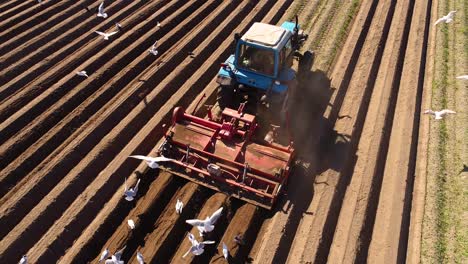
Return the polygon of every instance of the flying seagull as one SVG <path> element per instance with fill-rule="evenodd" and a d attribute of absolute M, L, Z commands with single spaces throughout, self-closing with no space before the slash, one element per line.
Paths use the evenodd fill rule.
<path fill-rule="evenodd" d="M 124 198 L 128 201 L 130 201 L 134 200 L 134 199 L 137 194 L 138 190 L 138 186 L 140 182 L 140 180 L 139 178 L 136 184 L 133 188 L 128 188 L 126 181 L 126 177 L 125 179 L 125 187 L 124 194 L 126 197 Z"/>
<path fill-rule="evenodd" d="M 99 261 L 99 263 L 107 258 L 109 254 L 109 252 L 108 248 L 105 248 L 105 249 L 101 254 Z"/>
<path fill-rule="evenodd" d="M 103 36 L 104 41 L 105 40 L 109 40 L 109 37 L 113 35 L 118 33 L 118 31 L 116 31 L 108 33 L 97 31 L 94 32 L 100 35 Z"/>
<path fill-rule="evenodd" d="M 137 251 L 137 260 L 139 264 L 144 264 L 144 259 L 142 254 L 140 253 L 142 252 Z"/>
<path fill-rule="evenodd" d="M 233 240 L 234 240 L 235 243 L 239 245 L 243 245 L 245 244 L 242 234 L 241 235 L 240 233 L 236 235 Z"/>
<path fill-rule="evenodd" d="M 27 256 L 25 255 L 23 255 L 19 262 L 19 264 L 27 264 Z"/>
<path fill-rule="evenodd" d="M 128 222 L 129 227 L 133 230 L 135 228 L 135 224 L 133 220 L 132 219 L 128 219 L 127 224 Z"/>
<path fill-rule="evenodd" d="M 107 13 L 105 13 L 104 8 L 104 2 L 103 2 L 99 5 L 98 10 L 98 12 L 97 17 L 101 17 L 105 19 L 106 18 L 108 17 Z"/>
<path fill-rule="evenodd" d="M 436 21 L 434 25 L 436 25 L 442 22 L 449 23 L 451 23 L 453 20 L 454 16 L 457 11 L 450 11 L 447 15 L 440 18 Z"/>
<path fill-rule="evenodd" d="M 178 199 L 177 198 L 176 206 L 175 204 L 176 212 L 177 214 L 181 214 L 182 212 L 183 206 L 183 202 Z"/>
<path fill-rule="evenodd" d="M 205 220 L 201 220 L 197 219 L 186 220 L 186 224 L 187 223 L 193 226 L 196 226 L 199 231 L 201 237 L 202 235 L 203 237 L 203 233 L 211 232 L 214 228 L 215 227 L 214 225 L 221 215 L 222 213 L 223 207 L 221 207 L 210 216 L 207 216 Z"/>
<path fill-rule="evenodd" d="M 214 241 L 206 241 L 198 242 L 195 238 L 193 234 L 189 233 L 188 236 L 188 238 L 192 245 L 188 251 L 181 257 L 184 258 L 185 258 L 190 252 L 195 255 L 197 256 L 202 254 L 204 251 L 204 245 L 209 244 L 213 244 L 216 242 Z"/>
<path fill-rule="evenodd" d="M 79 76 L 88 77 L 89 77 L 86 71 L 80 71 L 78 72 L 75 73 Z"/>
<path fill-rule="evenodd" d="M 223 242 L 222 244 L 223 248 L 222 250 L 224 258 L 227 260 L 229 256 L 229 252 L 226 244 Z"/>
<path fill-rule="evenodd" d="M 159 167 L 159 162 L 165 162 L 174 160 L 172 159 L 161 156 L 159 157 L 152 157 L 140 155 L 131 155 L 133 156 L 129 156 L 129 157 L 138 159 L 146 161 L 149 167 L 155 169 Z"/>
<path fill-rule="evenodd" d="M 115 253 L 111 256 L 111 259 L 106 260 L 105 264 L 124 264 L 124 261 L 122 260 L 121 259 L 123 252 L 126 247 L 125 245 L 124 247 Z"/>
<path fill-rule="evenodd" d="M 427 114 L 434 115 L 436 120 L 442 119 L 445 115 L 450 114 L 454 114 L 457 112 L 448 109 L 444 109 L 440 111 L 434 111 L 429 109 L 424 112 L 424 114 Z"/>
<path fill-rule="evenodd" d="M 464 80 L 468 80 L 468 75 L 463 75 L 456 77 L 456 79 Z"/>
<path fill-rule="evenodd" d="M 156 56 L 157 54 L 158 56 L 158 52 L 156 48 L 158 41 L 156 41 L 148 51 L 152 54 Z"/>
<path fill-rule="evenodd" d="M 118 31 L 122 31 L 122 25 L 120 23 L 116 22 L 115 21 L 115 25 Z"/>

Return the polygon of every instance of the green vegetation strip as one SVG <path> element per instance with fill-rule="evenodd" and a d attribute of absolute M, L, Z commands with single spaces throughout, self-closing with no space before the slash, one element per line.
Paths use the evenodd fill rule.
<path fill-rule="evenodd" d="M 437 236 L 435 245 L 436 249 L 436 258 L 439 263 L 446 263 L 448 241 L 446 235 L 448 234 L 450 221 L 450 213 L 448 212 L 447 169 L 447 156 L 446 158 L 447 149 L 448 131 L 445 119 L 444 119 L 439 122 L 439 127 L 437 152 L 439 164 L 437 173 L 436 174 L 436 210 L 437 215 L 436 226 L 436 232 Z M 441 75 L 439 80 L 434 82 L 433 88 L 436 90 L 440 90 L 440 105 L 441 109 L 447 108 L 447 101 L 448 69 L 449 50 L 448 27 L 444 24 L 441 29 L 442 35 L 442 59 L 439 63 L 441 70 Z M 448 2 L 446 2 L 446 10 L 448 10 Z"/>
<path fill-rule="evenodd" d="M 342 27 L 338 33 L 337 41 L 333 43 L 333 46 L 330 53 L 326 58 L 325 60 L 325 64 L 328 68 L 323 70 L 329 71 L 328 70 L 332 67 L 333 60 L 334 61 L 338 51 L 343 45 L 348 35 L 350 25 L 352 25 L 352 22 L 360 6 L 361 0 L 353 0 L 353 1 L 348 13 L 347 11 L 347 16 L 343 23 Z"/>

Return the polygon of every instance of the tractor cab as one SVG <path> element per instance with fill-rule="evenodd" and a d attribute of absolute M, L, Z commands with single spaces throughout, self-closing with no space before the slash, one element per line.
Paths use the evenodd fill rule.
<path fill-rule="evenodd" d="M 313 61 L 313 53 L 307 50 L 303 55 L 298 51 L 307 37 L 300 29 L 296 18 L 296 23 L 288 21 L 279 26 L 262 23 L 254 23 L 243 36 L 235 34 L 236 51 L 222 64 L 217 77 L 218 88 L 217 99 L 217 107 L 216 111 L 219 115 L 225 107 L 237 109 L 241 103 L 246 103 L 245 112 L 258 115 L 262 112 L 268 115 L 267 123 L 285 126 L 287 113 L 286 113 L 288 93 L 295 89 L 302 72 L 309 71 Z M 293 68 L 293 63 L 295 58 L 299 59 L 298 74 Z M 264 111 L 261 106 L 266 106 L 269 111 Z M 258 116 L 261 121 L 263 116 Z"/>

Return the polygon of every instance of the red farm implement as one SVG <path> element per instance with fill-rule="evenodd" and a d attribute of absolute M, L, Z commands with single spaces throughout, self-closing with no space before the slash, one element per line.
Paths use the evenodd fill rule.
<path fill-rule="evenodd" d="M 171 162 L 161 163 L 160 168 L 199 184 L 268 209 L 272 208 L 282 188 L 287 182 L 290 171 L 290 167 L 295 151 L 290 147 L 286 147 L 275 143 L 262 140 L 255 140 L 254 136 L 258 127 L 256 117 L 243 112 L 244 104 L 241 104 L 238 110 L 227 108 L 223 110 L 220 121 L 216 122 L 211 118 L 205 119 L 188 114 L 180 107 L 175 108 L 172 120 L 172 124 L 169 128 L 164 141 L 158 150 L 160 155 L 173 159 Z"/>

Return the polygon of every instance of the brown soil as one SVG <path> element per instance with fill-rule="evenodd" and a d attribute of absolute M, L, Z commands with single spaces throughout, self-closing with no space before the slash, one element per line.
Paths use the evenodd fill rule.
<path fill-rule="evenodd" d="M 335 43 L 351 2 L 337 1 L 293 1 L 289 0 L 231 1 L 115 1 L 106 5 L 107 19 L 97 18 L 95 12 L 101 1 L 27 1 L 9 0 L 0 4 L 0 192 L 0 263 L 13 263 L 26 253 L 31 263 L 95 263 L 104 247 L 113 252 L 125 246 L 123 256 L 124 262 L 136 263 L 137 250 L 144 255 L 146 263 L 226 263 L 221 252 L 223 241 L 230 250 L 230 263 L 292 263 L 357 262 L 405 261 L 408 245 L 418 245 L 418 224 L 409 231 L 411 205 L 420 209 L 420 199 L 412 201 L 412 179 L 420 150 L 416 150 L 417 142 L 425 139 L 418 134 L 422 91 L 431 2 L 420 0 L 412 2 L 362 1 L 352 19 L 345 43 Z M 316 63 L 294 96 L 292 128 L 298 156 L 288 185 L 274 210 L 270 212 L 217 193 L 175 176 L 147 168 L 146 164 L 127 157 L 133 154 L 154 154 L 170 120 L 173 108 L 180 105 L 202 117 L 206 112 L 206 105 L 212 104 L 217 85 L 214 81 L 219 66 L 233 51 L 233 34 L 245 32 L 254 21 L 279 24 L 296 12 L 309 38 L 304 49 L 313 48 L 316 53 Z M 186 236 L 190 231 L 198 238 L 198 230 L 185 223 L 186 219 L 205 218 L 221 206 L 225 209 L 213 232 L 203 238 L 217 243 L 206 246 L 203 256 L 180 258 L 190 246 Z M 122 194 L 124 177 L 131 186 L 141 179 L 138 197 L 134 202 L 125 201 Z M 121 23 L 124 29 L 106 42 L 93 31 L 115 31 L 114 21 Z M 185 205 L 182 215 L 175 214 L 175 201 L 180 198 Z M 157 39 L 159 53 L 156 57 L 148 53 L 148 49 Z M 239 246 L 232 238 L 241 233 L 245 242 Z M 76 71 L 87 70 L 89 78 L 76 77 Z M 137 228 L 131 230 L 127 224 L 128 219 L 134 219 Z M 329 59 L 334 53 L 332 45 L 338 45 L 337 58 Z M 195 52 L 194 58 L 187 55 L 189 51 Z"/>

